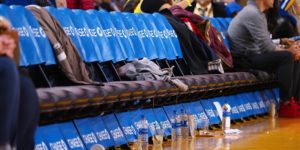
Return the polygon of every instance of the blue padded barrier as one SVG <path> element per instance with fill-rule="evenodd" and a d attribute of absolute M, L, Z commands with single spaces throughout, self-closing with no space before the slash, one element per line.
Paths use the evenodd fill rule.
<path fill-rule="evenodd" d="M 88 25 L 85 19 L 84 15 L 85 11 L 81 10 L 74 10 L 72 11 L 68 9 L 59 9 L 59 11 L 65 11 L 64 14 L 69 14 L 69 15 L 73 22 L 75 27 L 75 30 L 79 37 L 83 45 L 85 51 L 86 57 L 86 61 L 88 62 L 103 61 L 103 58 L 100 52 L 101 49 L 99 48 L 97 43 L 96 40 L 97 38 L 96 31 L 90 32 L 92 31 L 90 27 Z"/>
<path fill-rule="evenodd" d="M 24 14 L 25 14 L 25 19 L 26 17 L 29 26 L 28 26 L 30 31 L 37 42 L 39 52 L 38 52 L 41 58 L 43 63 L 45 63 L 45 65 L 51 65 L 56 64 L 56 62 L 51 45 L 50 44 L 49 40 L 44 31 L 36 19 L 30 11 L 21 6 L 10 6 L 10 7 L 13 11 L 16 9 L 21 9 Z"/>
<path fill-rule="evenodd" d="M 62 123 L 58 124 L 58 126 L 63 137 L 67 144 L 69 149 L 74 150 L 85 150 L 84 144 L 83 143 L 73 123 L 74 122 L 65 122 L 67 123 Z"/>
<path fill-rule="evenodd" d="M 153 17 L 152 15 L 148 14 L 144 14 L 140 16 L 142 17 L 144 22 L 146 25 L 146 36 L 148 36 L 152 39 L 153 43 L 156 48 L 155 49 L 159 60 L 160 59 L 167 59 L 167 54 L 166 49 L 167 49 L 163 43 L 162 39 L 156 34 L 158 30 L 155 24 L 155 22 L 151 21 L 151 18 L 149 17 Z"/>
<path fill-rule="evenodd" d="M 146 24 L 143 19 L 142 14 L 137 14 L 135 15 L 131 15 L 133 21 L 134 20 L 135 20 L 136 25 L 138 29 L 138 35 L 140 39 L 141 37 L 143 44 L 144 42 L 146 53 L 146 57 L 151 60 L 159 58 L 158 57 L 158 56 L 156 48 L 152 39 L 152 38 L 149 37 L 147 33 L 147 29 Z"/>
<path fill-rule="evenodd" d="M 79 53 L 79 54 L 84 61 L 86 61 L 88 60 L 86 55 L 85 52 L 87 50 L 85 50 L 83 45 L 78 35 L 75 30 L 75 27 L 69 15 L 69 14 L 64 11 L 57 11 L 59 10 L 53 7 L 45 7 L 46 10 L 53 16 L 55 17 L 60 24 L 64 30 L 65 32 L 71 39 L 77 49 Z M 65 13 L 67 14 L 64 14 Z"/>
<path fill-rule="evenodd" d="M 40 57 L 37 43 L 29 30 L 27 21 L 25 17 L 26 16 L 20 17 L 18 16 L 23 15 L 25 15 L 24 14 L 21 9 L 14 10 L 14 11 L 5 5 L 0 5 L 0 15 L 6 18 L 11 22 L 12 28 L 18 31 L 19 35 L 19 39 L 20 57 L 20 66 L 26 66 L 39 64 L 43 63 L 41 57 Z"/>
<path fill-rule="evenodd" d="M 163 108 L 153 108 L 153 111 L 156 118 L 160 125 L 164 130 L 164 135 L 166 136 L 171 135 L 172 131 L 172 127 L 170 122 Z"/>
<path fill-rule="evenodd" d="M 262 97 L 260 92 L 257 91 L 253 93 L 255 98 L 256 98 L 257 101 L 259 105 L 260 109 L 262 113 L 268 113 L 268 110 L 265 104 L 263 97 Z"/>
<path fill-rule="evenodd" d="M 195 125 L 195 127 L 200 128 L 204 127 L 202 125 L 204 124 L 201 124 L 201 120 L 206 119 L 208 119 L 205 113 L 203 108 L 199 102 L 191 102 L 189 103 L 184 103 L 183 106 L 189 115 L 194 115 Z"/>
<path fill-rule="evenodd" d="M 240 99 L 242 99 L 243 103 L 244 106 L 246 110 L 248 115 L 250 116 L 255 115 L 255 112 L 253 106 L 252 106 L 250 101 L 248 100 L 249 98 L 248 97 L 248 93 L 241 93 L 243 94 L 239 94 Z"/>
<path fill-rule="evenodd" d="M 129 36 L 127 31 L 128 31 L 121 17 L 122 17 L 119 12 L 112 12 L 114 13 L 110 13 L 111 19 L 113 24 L 114 24 L 116 35 L 117 36 L 121 39 L 121 45 L 123 45 L 126 52 L 127 57 L 128 61 L 131 61 L 137 58 L 137 56 L 135 54 L 134 48 L 131 40 Z"/>
<path fill-rule="evenodd" d="M 153 15 L 145 14 L 146 20 L 147 20 L 153 24 L 156 27 L 155 36 L 159 37 L 162 41 L 163 44 L 165 48 L 165 50 L 167 57 L 168 60 L 172 60 L 176 59 L 176 50 L 172 42 L 171 37 L 172 36 L 168 36 L 170 35 L 165 33 L 168 33 L 168 29 L 166 28 L 165 24 L 164 24 L 155 18 Z"/>
<path fill-rule="evenodd" d="M 274 94 L 277 104 L 279 104 L 281 100 L 280 99 L 280 95 L 279 88 L 276 88 L 272 89 L 273 94 Z"/>
<path fill-rule="evenodd" d="M 242 98 L 239 97 L 242 95 L 238 94 L 233 96 L 235 97 L 234 98 L 238 105 L 239 106 L 237 106 L 240 113 L 241 117 L 244 117 L 242 118 L 250 116 L 250 114 L 249 116 L 246 109 Z"/>
<path fill-rule="evenodd" d="M 92 128 L 93 132 L 95 133 L 99 143 L 100 144 L 104 146 L 106 148 L 114 146 L 114 142 L 112 137 L 106 128 L 101 116 L 97 116 L 95 117 L 91 117 L 90 120 L 91 125 L 90 128 Z"/>
<path fill-rule="evenodd" d="M 139 59 L 146 57 L 146 51 L 144 43 L 143 44 L 142 39 L 139 38 L 138 33 L 138 29 L 132 17 L 131 16 L 135 14 L 129 13 L 120 13 L 121 17 L 122 21 L 123 19 L 124 24 L 128 31 L 128 34 L 131 40 L 134 52 L 135 52 L 135 56 Z"/>
<path fill-rule="evenodd" d="M 112 23 L 110 14 L 108 12 L 104 11 L 99 11 L 91 10 L 87 13 L 94 14 L 97 16 L 98 20 L 100 23 L 103 29 L 103 34 L 104 32 L 105 37 L 107 37 L 110 43 L 112 49 L 110 50 L 114 51 L 114 62 L 123 61 L 127 60 L 128 57 L 127 56 L 125 48 L 121 43 L 122 43 L 120 37 L 118 37 L 115 33 L 116 28 L 115 28 L 113 23 Z"/>
<path fill-rule="evenodd" d="M 42 134 L 41 131 L 41 127 L 38 127 L 35 132 L 35 138 L 34 136 L 35 142 L 35 148 L 33 149 L 38 150 L 46 150 L 50 148 L 46 145 L 46 143 L 45 139 L 44 139 Z"/>
<path fill-rule="evenodd" d="M 86 148 L 90 149 L 92 146 L 92 145 L 100 143 L 99 142 L 96 136 L 96 135 L 92 129 L 92 123 L 90 119 L 91 118 L 85 118 L 83 119 L 78 119 L 74 120 L 74 123 L 76 127 L 77 128 L 82 140 L 86 147 Z"/>
<path fill-rule="evenodd" d="M 153 13 L 153 15 L 158 22 L 160 24 L 164 25 L 166 29 L 167 29 L 165 34 L 168 34 L 176 51 L 175 52 L 177 57 L 179 58 L 183 58 L 183 55 L 181 50 L 180 43 L 177 37 L 177 35 L 172 27 L 168 21 L 165 17 L 158 13 Z"/>
<path fill-rule="evenodd" d="M 203 107 L 205 112 L 206 112 L 206 114 L 209 119 L 211 125 L 215 124 L 219 124 L 221 121 L 217 113 L 216 114 L 216 109 L 213 104 L 214 99 L 213 101 L 213 99 L 209 99 L 207 100 L 201 100 L 200 102 Z"/>
<path fill-rule="evenodd" d="M 127 140 L 127 141 L 132 142 L 137 140 L 137 136 L 138 132 L 135 128 L 132 122 L 132 112 L 130 111 L 126 112 L 124 112 L 115 114 L 122 129 L 125 136 Z"/>
<path fill-rule="evenodd" d="M 120 127 L 119 126 L 118 122 L 114 114 L 107 114 L 109 115 L 102 116 L 102 119 L 104 123 L 107 130 L 108 130 L 112 137 L 114 141 L 115 145 L 122 145 L 127 143 L 127 141 Z"/>
<path fill-rule="evenodd" d="M 262 113 L 259 106 L 257 101 L 256 100 L 256 99 L 253 94 L 254 93 L 248 93 L 246 94 L 248 99 L 248 100 L 250 103 L 254 112 L 254 114 L 252 115 L 261 114 Z"/>
<path fill-rule="evenodd" d="M 43 138 L 46 142 L 47 147 L 49 147 L 51 149 L 56 150 L 60 149 L 61 150 L 65 150 L 69 149 L 69 148 L 64 140 L 64 139 L 57 124 L 51 124 L 53 125 L 49 125 L 40 127 L 41 131 L 41 134 Z"/>
<path fill-rule="evenodd" d="M 157 129 L 160 129 L 161 128 L 154 114 L 153 109 L 144 109 L 142 110 L 141 111 L 141 112 L 146 118 L 149 124 L 149 136 L 153 136 L 157 134 Z"/>

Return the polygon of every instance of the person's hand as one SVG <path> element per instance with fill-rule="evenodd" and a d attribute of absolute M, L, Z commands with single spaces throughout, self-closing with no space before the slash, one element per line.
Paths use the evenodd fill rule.
<path fill-rule="evenodd" d="M 281 44 L 286 45 L 288 47 L 289 47 L 295 43 L 295 41 L 287 38 L 282 38 L 281 41 L 280 45 Z"/>
<path fill-rule="evenodd" d="M 2 34 L 4 35 L 0 35 L 0 55 L 3 56 L 7 56 L 13 59 L 14 57 L 14 51 L 16 47 L 16 44 L 14 40 L 8 35 Z"/>
<path fill-rule="evenodd" d="M 300 48 L 296 42 L 295 43 L 291 45 L 288 49 L 293 55 L 295 61 L 296 61 L 300 60 Z"/>

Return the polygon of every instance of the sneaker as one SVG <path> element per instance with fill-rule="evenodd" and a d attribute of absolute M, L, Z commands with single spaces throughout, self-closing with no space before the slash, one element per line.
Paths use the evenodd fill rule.
<path fill-rule="evenodd" d="M 293 97 L 289 100 L 281 103 L 279 111 L 279 117 L 287 117 L 291 118 L 300 117 L 300 105 L 295 102 L 294 97 Z"/>

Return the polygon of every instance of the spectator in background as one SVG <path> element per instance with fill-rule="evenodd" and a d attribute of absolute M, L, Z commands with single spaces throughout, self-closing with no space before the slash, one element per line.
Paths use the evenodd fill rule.
<path fill-rule="evenodd" d="M 295 24 L 299 34 L 300 30 L 300 0 L 283 0 L 280 4 L 281 10 L 285 11 L 286 12 L 294 18 L 296 22 Z"/>
<path fill-rule="evenodd" d="M 66 0 L 67 2 L 67 7 L 71 9 L 84 9 L 82 10 L 94 9 L 94 0 Z"/>
<path fill-rule="evenodd" d="M 212 0 L 195 0 L 192 4 L 192 6 L 186 9 L 194 13 L 203 17 L 226 17 L 227 15 L 226 11 L 225 10 L 225 6 L 223 2 L 215 2 Z"/>
<path fill-rule="evenodd" d="M 257 69 L 275 73 L 277 74 L 280 91 L 280 95 L 282 102 L 280 109 L 279 115 L 285 117 L 292 117 L 296 116 L 300 117 L 300 106 L 294 103 L 294 97 L 299 97 L 299 74 L 297 70 L 299 70 L 300 49 L 297 43 L 294 43 L 286 48 L 282 48 L 273 43 L 270 37 L 270 33 L 268 29 L 266 17 L 264 13 L 268 9 L 273 7 L 274 0 L 249 0 L 247 6 L 231 21 L 228 31 L 228 35 L 232 52 L 234 59 L 235 65 L 245 69 Z"/>
<path fill-rule="evenodd" d="M 141 1 L 142 0 L 127 0 L 127 1 L 124 5 L 122 11 L 126 12 L 130 12 L 133 13 L 136 8 Z"/>
<path fill-rule="evenodd" d="M 13 38 L 8 34 L 10 31 L 10 25 L 8 21 L 2 17 L 0 17 L 0 72 L 0 99 L 1 103 L 0 108 L 0 150 L 21 149 L 27 150 L 34 149 L 35 142 L 34 141 L 35 130 L 38 124 L 39 118 L 39 104 L 37 94 L 34 86 L 29 78 L 19 73 L 16 63 L 13 61 L 14 55 L 14 51 L 17 44 Z"/>

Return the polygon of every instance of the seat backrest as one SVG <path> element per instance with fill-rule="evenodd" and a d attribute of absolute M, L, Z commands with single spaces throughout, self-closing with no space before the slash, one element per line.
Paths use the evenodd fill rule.
<path fill-rule="evenodd" d="M 141 16 L 145 24 L 147 29 L 145 30 L 146 32 L 146 36 L 147 34 L 149 38 L 151 38 L 155 47 L 157 55 L 158 55 L 158 59 L 167 59 L 167 54 L 165 45 L 163 43 L 162 39 L 155 34 L 158 31 L 156 26 L 155 23 L 149 18 L 153 16 L 149 14 L 143 14 L 139 16 Z"/>
<path fill-rule="evenodd" d="M 176 59 L 176 50 L 174 45 L 173 44 L 167 28 L 166 28 L 165 24 L 161 22 L 152 15 L 146 14 L 145 16 L 147 21 L 148 19 L 156 28 L 155 32 L 154 30 L 155 36 L 156 36 L 160 38 L 165 48 L 165 52 L 167 56 L 166 56 L 168 60 L 171 60 Z"/>
<path fill-rule="evenodd" d="M 124 47 L 124 44 L 123 46 L 121 40 L 115 33 L 115 29 L 114 25 L 111 20 L 111 17 L 109 13 L 105 11 L 97 11 L 93 10 L 91 11 L 87 11 L 91 14 L 93 14 L 94 13 L 97 17 L 103 29 L 103 34 L 104 32 L 105 37 L 107 37 L 110 43 L 111 47 L 115 54 L 114 61 L 114 62 L 123 61 L 127 60 L 127 56 L 126 51 Z"/>
<path fill-rule="evenodd" d="M 20 66 L 27 66 L 40 64 L 44 63 L 42 58 L 40 54 L 39 48 L 37 42 L 33 36 L 31 31 L 30 30 L 28 23 L 24 14 L 24 8 L 18 7 L 14 7 L 14 9 L 11 9 L 4 5 L 0 5 L 0 14 L 10 20 L 13 29 L 17 30 L 19 34 L 19 45 L 21 58 L 20 62 Z"/>
<path fill-rule="evenodd" d="M 133 45 L 133 49 L 135 53 L 135 56 L 139 59 L 145 57 L 146 57 L 147 54 L 145 44 L 144 44 L 142 39 L 140 38 L 139 37 L 138 33 L 138 29 L 134 19 L 134 18 L 131 16 L 135 14 L 129 13 L 120 13 L 122 19 L 126 28 L 127 28 L 128 32 L 129 35 Z"/>
<path fill-rule="evenodd" d="M 82 43 L 78 35 L 77 35 L 75 27 L 69 15 L 66 11 L 57 11 L 59 10 L 53 7 L 51 7 L 47 6 L 49 7 L 44 7 L 59 23 L 61 25 L 65 32 L 71 39 L 77 49 L 79 54 L 84 61 L 86 61 L 88 60 L 85 52 L 86 51 L 85 48 Z"/>
<path fill-rule="evenodd" d="M 89 62 L 98 61 L 103 61 L 102 55 L 101 55 L 99 46 L 98 45 L 96 41 L 97 38 L 96 33 L 97 32 L 90 32 L 92 31 L 88 24 L 87 23 L 84 16 L 85 11 L 81 10 L 72 10 L 72 11 L 69 9 L 61 9 L 59 10 L 69 11 L 70 16 L 73 22 L 76 29 L 78 35 L 86 51 L 85 52 L 87 56 L 87 58 Z"/>
<path fill-rule="evenodd" d="M 130 38 L 126 33 L 127 29 L 121 17 L 122 17 L 119 12 L 113 12 L 111 13 L 110 14 L 112 23 L 113 23 L 115 28 L 116 36 L 121 39 L 121 43 L 124 47 L 124 49 L 126 52 L 127 56 L 127 60 L 131 61 L 137 58 L 135 55 L 134 48 Z"/>
<path fill-rule="evenodd" d="M 113 60 L 115 55 L 113 49 L 112 51 L 112 46 L 111 46 L 109 41 L 108 38 L 106 38 L 103 32 L 103 29 L 97 18 L 98 17 L 94 14 L 91 14 L 87 11 L 83 11 L 83 14 L 85 18 L 87 24 L 92 34 L 96 34 L 94 38 L 94 40 L 98 46 L 102 57 L 102 61 L 104 62 L 108 61 L 112 61 Z"/>
<path fill-rule="evenodd" d="M 98 45 L 96 44 L 93 38 L 93 34 L 92 36 L 89 31 L 89 27 L 88 27 L 84 17 L 82 13 L 82 10 L 78 10 L 72 11 L 69 9 L 65 8 L 61 8 L 57 10 L 62 14 L 64 14 L 64 17 L 70 17 L 71 21 L 73 22 L 75 33 L 78 37 L 82 44 L 83 48 L 81 51 L 84 51 L 86 57 L 83 59 L 87 62 L 90 62 L 101 61 L 102 59 Z"/>
<path fill-rule="evenodd" d="M 168 21 L 165 17 L 158 13 L 153 13 L 153 15 L 158 22 L 164 25 L 167 30 L 164 32 L 168 33 L 169 36 L 176 51 L 175 52 L 177 57 L 179 58 L 183 58 L 183 56 L 179 41 L 177 35 L 172 27 Z"/>
<path fill-rule="evenodd" d="M 56 61 L 54 56 L 52 47 L 51 46 L 48 38 L 43 29 L 40 25 L 36 19 L 33 15 L 31 11 L 28 10 L 21 6 L 15 6 L 13 5 L 9 7 L 13 10 L 19 9 L 23 9 L 26 18 L 28 22 L 29 28 L 32 34 L 36 41 L 40 51 L 39 51 L 43 61 L 44 61 L 45 65 L 51 65 L 56 64 Z"/>
<path fill-rule="evenodd" d="M 148 33 L 145 33 L 148 31 L 146 23 L 145 23 L 143 18 L 141 14 L 134 14 L 136 15 L 131 15 L 131 16 L 135 22 L 138 29 L 138 35 L 142 40 L 145 46 L 146 50 L 146 57 L 151 60 L 156 59 L 158 59 L 158 56 L 156 48 L 153 41 L 148 35 Z"/>

